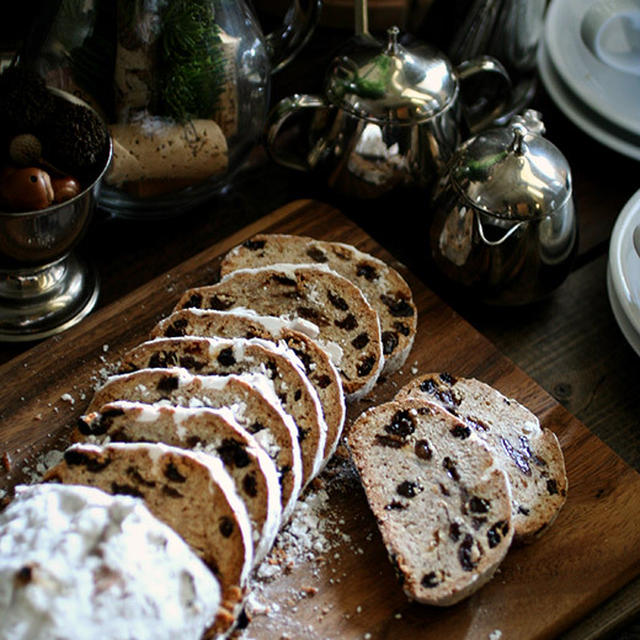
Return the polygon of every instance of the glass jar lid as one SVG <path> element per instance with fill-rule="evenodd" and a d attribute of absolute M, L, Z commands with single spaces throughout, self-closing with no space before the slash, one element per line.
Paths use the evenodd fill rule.
<path fill-rule="evenodd" d="M 470 139 L 459 148 L 453 158 L 451 168 L 451 178 L 454 188 L 474 207 L 496 217 L 519 220 L 538 219 L 552 214 L 566 203 L 572 192 L 571 174 L 569 164 L 559 149 L 543 137 L 544 129 L 540 112 L 528 110 L 522 115 L 514 116 L 507 126 L 488 130 Z"/>
<path fill-rule="evenodd" d="M 370 37 L 360 40 L 350 53 L 336 58 L 331 66 L 327 79 L 327 97 L 331 103 L 358 117 L 378 123 L 412 124 L 426 120 L 446 109 L 458 94 L 458 83 L 449 61 L 430 46 L 423 44 L 407 48 L 398 43 L 399 28 L 393 26 L 387 30 L 388 40 L 385 45 Z"/>

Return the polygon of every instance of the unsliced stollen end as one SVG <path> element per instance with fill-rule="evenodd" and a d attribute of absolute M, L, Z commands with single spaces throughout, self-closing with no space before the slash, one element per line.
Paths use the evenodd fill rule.
<path fill-rule="evenodd" d="M 16 487 L 15 498 L 0 515 L 0 637 L 16 640 L 47 640 L 51 638 L 120 640 L 128 636 L 142 640 L 172 640 L 178 636 L 187 640 L 199 640 L 213 622 L 221 602 L 219 584 L 215 577 L 175 532 L 152 515 L 140 499 L 128 496 L 113 496 L 98 489 L 76 485 L 40 484 Z"/>

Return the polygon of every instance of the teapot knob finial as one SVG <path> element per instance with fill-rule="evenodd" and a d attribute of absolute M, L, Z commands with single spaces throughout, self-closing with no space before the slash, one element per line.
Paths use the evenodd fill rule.
<path fill-rule="evenodd" d="M 398 44 L 397 40 L 400 30 L 397 26 L 393 25 L 387 29 L 388 40 L 387 51 L 390 54 L 396 54 Z"/>
<path fill-rule="evenodd" d="M 515 122 L 510 126 L 513 134 L 513 138 L 509 146 L 509 152 L 514 153 L 520 156 L 525 154 L 526 150 L 526 146 L 524 142 L 524 138 L 528 131 L 527 127 L 520 122 Z"/>
<path fill-rule="evenodd" d="M 522 115 L 518 114 L 511 119 L 511 124 L 519 123 L 525 126 L 530 133 L 542 136 L 545 132 L 545 128 L 541 112 L 533 109 L 527 109 Z"/>

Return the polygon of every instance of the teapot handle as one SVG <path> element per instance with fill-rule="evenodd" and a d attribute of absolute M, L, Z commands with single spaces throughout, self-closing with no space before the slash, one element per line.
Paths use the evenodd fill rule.
<path fill-rule="evenodd" d="M 476 215 L 476 219 L 479 233 L 480 237 L 485 244 L 489 246 L 498 246 L 504 242 L 512 235 L 521 227 L 525 224 L 525 221 L 521 221 L 514 225 L 499 238 L 496 240 L 489 240 L 486 236 L 482 221 L 479 215 Z"/>
<path fill-rule="evenodd" d="M 271 64 L 272 73 L 279 71 L 290 62 L 310 38 L 318 22 L 323 0 L 292 0 L 284 18 L 282 26 L 265 36 L 266 45 Z"/>
<path fill-rule="evenodd" d="M 299 158 L 292 154 L 283 154 L 276 145 L 276 141 L 285 122 L 293 115 L 305 109 L 315 109 L 328 107 L 327 103 L 321 96 L 301 94 L 295 94 L 278 102 L 268 115 L 266 127 L 266 147 L 269 154 L 274 161 L 284 167 L 304 172 L 308 171 L 312 168 L 308 159 Z"/>
<path fill-rule="evenodd" d="M 502 64 L 496 59 L 490 56 L 480 56 L 470 60 L 464 61 L 456 67 L 456 73 L 462 85 L 477 76 L 487 74 L 497 80 L 497 86 L 491 94 L 483 96 L 473 104 L 465 104 L 463 88 L 463 108 L 471 134 L 475 134 L 488 126 L 503 113 L 509 102 L 512 85 L 508 73 Z"/>

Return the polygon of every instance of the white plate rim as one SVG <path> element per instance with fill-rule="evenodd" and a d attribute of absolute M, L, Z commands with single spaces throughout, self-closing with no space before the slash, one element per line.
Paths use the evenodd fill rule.
<path fill-rule="evenodd" d="M 640 334 L 640 281 L 635 286 L 630 282 L 628 260 L 637 261 L 638 274 L 640 271 L 640 257 L 636 253 L 633 244 L 633 229 L 640 224 L 640 188 L 628 201 L 619 214 L 612 231 L 609 247 L 608 264 L 611 276 L 612 284 L 622 311 L 636 332 Z"/>
<path fill-rule="evenodd" d="M 586 133 L 601 143 L 616 151 L 636 160 L 640 160 L 640 146 L 622 139 L 606 128 L 606 122 L 600 123 L 596 120 L 597 114 L 590 114 L 587 107 L 576 100 L 562 83 L 548 54 L 545 40 L 543 40 L 538 48 L 537 56 L 538 70 L 542 81 L 554 102 L 572 122 Z"/>
<path fill-rule="evenodd" d="M 638 356 L 640 356 L 640 335 L 634 330 L 622 309 L 612 281 L 610 266 L 608 264 L 607 269 L 607 288 L 610 305 L 615 319 L 623 335 Z"/>
<path fill-rule="evenodd" d="M 640 79 L 632 75 L 616 70 L 612 70 L 594 56 L 583 43 L 579 32 L 580 22 L 578 16 L 571 20 L 562 20 L 560 16 L 574 2 L 580 2 L 580 6 L 586 11 L 590 5 L 582 0 L 551 0 L 547 9 L 544 27 L 544 38 L 547 43 L 549 57 L 563 81 L 580 99 L 586 103 L 601 116 L 630 132 L 640 135 L 640 109 L 636 109 L 634 100 L 624 101 L 625 107 L 623 114 L 619 113 L 621 95 L 613 96 L 607 83 L 599 80 L 605 73 L 610 75 L 611 82 L 619 80 L 620 84 L 638 84 L 640 89 Z M 580 55 L 570 55 L 572 42 L 578 47 Z M 556 33 L 562 24 L 563 28 L 561 34 Z"/>

